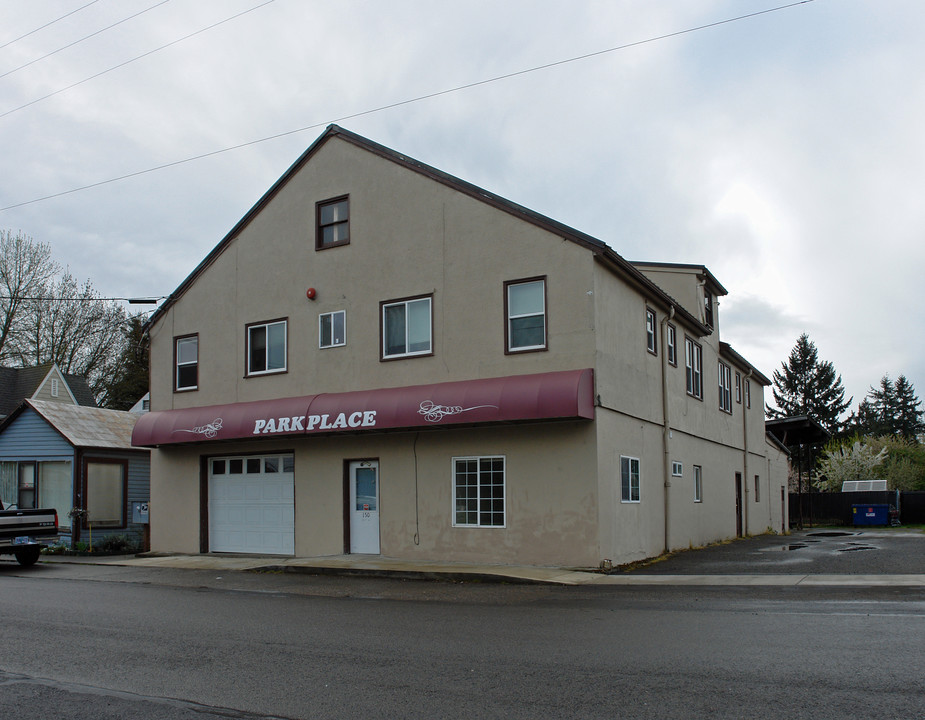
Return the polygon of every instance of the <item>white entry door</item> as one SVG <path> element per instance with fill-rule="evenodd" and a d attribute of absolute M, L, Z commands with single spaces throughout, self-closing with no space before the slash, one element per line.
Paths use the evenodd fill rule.
<path fill-rule="evenodd" d="M 378 462 L 370 460 L 351 462 L 349 468 L 350 504 L 349 510 L 350 520 L 350 552 L 360 554 L 380 554 L 379 521 L 379 491 Z"/>

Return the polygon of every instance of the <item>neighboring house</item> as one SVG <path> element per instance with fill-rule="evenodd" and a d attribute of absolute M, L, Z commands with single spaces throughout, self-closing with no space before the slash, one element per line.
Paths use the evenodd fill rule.
<path fill-rule="evenodd" d="M 145 393 L 145 395 L 134 404 L 129 410 L 129 412 L 136 413 L 144 413 L 150 411 L 150 393 Z"/>
<path fill-rule="evenodd" d="M 727 292 L 703 265 L 631 264 L 601 241 L 334 125 L 329 128 L 268 191 L 161 306 L 150 319 L 152 412 L 139 416 L 132 442 L 152 450 L 152 549 L 177 552 L 235 552 L 312 556 L 362 552 L 407 559 L 593 567 L 642 559 L 669 550 L 785 527 L 783 450 L 765 439 L 764 376 L 721 339 L 717 298 Z"/>
<path fill-rule="evenodd" d="M 26 400 L 0 423 L 0 493 L 4 506 L 56 508 L 59 518 L 59 527 L 63 538 L 89 541 L 91 533 L 94 542 L 110 534 L 123 534 L 140 543 L 145 537 L 144 524 L 139 522 L 136 504 L 141 503 L 146 507 L 149 499 L 150 454 L 148 450 L 131 447 L 131 436 L 138 414 L 43 400 Z M 73 524 L 67 513 L 74 507 L 85 509 L 87 513 L 82 523 Z"/>
<path fill-rule="evenodd" d="M 98 407 L 85 377 L 62 373 L 54 362 L 35 367 L 19 368 L 0 367 L 0 420 L 9 415 L 26 399 L 43 400 L 90 407 Z"/>

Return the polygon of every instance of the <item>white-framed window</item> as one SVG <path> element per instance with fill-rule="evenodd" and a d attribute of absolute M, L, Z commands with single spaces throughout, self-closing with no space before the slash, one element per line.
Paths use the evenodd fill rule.
<path fill-rule="evenodd" d="M 745 398 L 747 408 L 751 408 L 750 389 L 750 382 L 747 377 L 744 382 Z"/>
<path fill-rule="evenodd" d="M 382 359 L 387 359 L 432 354 L 432 298 L 428 296 L 397 301 L 384 302 L 381 306 L 382 332 Z"/>
<path fill-rule="evenodd" d="M 677 367 L 677 351 L 676 330 L 675 326 L 669 323 L 667 326 L 667 359 L 670 364 Z"/>
<path fill-rule="evenodd" d="M 287 320 L 282 320 L 256 324 L 247 326 L 247 375 L 254 375 L 283 372 L 287 369 Z"/>
<path fill-rule="evenodd" d="M 760 502 L 760 476 L 755 474 L 754 479 L 754 493 L 755 503 Z"/>
<path fill-rule="evenodd" d="M 735 400 L 737 404 L 741 404 L 742 400 L 741 377 L 741 373 L 737 371 L 735 373 Z"/>
<path fill-rule="evenodd" d="M 636 503 L 640 502 L 640 459 L 626 456 L 621 456 L 621 501 L 625 503 Z"/>
<path fill-rule="evenodd" d="M 718 387 L 719 409 L 724 412 L 731 413 L 732 409 L 731 376 L 731 371 L 730 367 L 719 360 L 718 365 Z"/>
<path fill-rule="evenodd" d="M 328 348 L 342 346 L 346 344 L 345 333 L 345 311 L 336 311 L 334 312 L 324 313 L 319 315 L 319 348 Z"/>
<path fill-rule="evenodd" d="M 547 348 L 546 321 L 546 303 L 545 278 L 523 281 L 513 281 L 505 283 L 506 327 L 505 331 L 506 341 L 506 352 L 517 352 L 543 350 Z"/>
<path fill-rule="evenodd" d="M 676 461 L 672 461 L 671 468 L 672 476 L 677 477 L 683 477 L 683 467 L 682 463 Z"/>
<path fill-rule="evenodd" d="M 505 456 L 474 456 L 472 457 L 456 457 L 452 458 L 453 470 L 453 527 L 505 527 Z"/>
<path fill-rule="evenodd" d="M 52 397 L 59 397 L 59 383 L 57 378 L 51 378 L 51 386 L 50 391 Z"/>
<path fill-rule="evenodd" d="M 693 469 L 693 480 L 694 502 L 698 503 L 702 502 L 702 467 L 694 464 Z"/>
<path fill-rule="evenodd" d="M 701 346 L 690 338 L 686 336 L 685 341 L 686 365 L 686 393 L 701 400 L 702 398 L 702 350 Z"/>
<path fill-rule="evenodd" d="M 657 354 L 657 315 L 655 311 L 647 307 L 646 310 L 646 341 L 648 353 Z"/>
<path fill-rule="evenodd" d="M 175 339 L 175 391 L 194 390 L 198 388 L 198 335 L 179 337 Z"/>

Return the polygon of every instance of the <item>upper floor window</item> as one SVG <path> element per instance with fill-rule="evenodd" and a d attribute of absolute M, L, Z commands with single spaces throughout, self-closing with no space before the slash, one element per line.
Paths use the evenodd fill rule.
<path fill-rule="evenodd" d="M 711 328 L 714 326 L 714 300 L 712 292 L 705 287 L 704 288 L 704 323 Z"/>
<path fill-rule="evenodd" d="M 646 309 L 646 339 L 648 353 L 657 354 L 657 327 L 656 312 L 648 307 Z"/>
<path fill-rule="evenodd" d="M 737 404 L 741 404 L 742 399 L 741 380 L 741 373 L 737 371 L 735 373 L 735 399 Z"/>
<path fill-rule="evenodd" d="M 347 196 L 316 203 L 316 250 L 325 249 L 331 247 L 348 244 L 350 240 L 349 225 L 349 200 Z"/>
<path fill-rule="evenodd" d="M 252 375 L 286 371 L 287 356 L 287 320 L 269 322 L 251 325 L 247 327 L 247 374 Z"/>
<path fill-rule="evenodd" d="M 751 408 L 750 389 L 750 382 L 747 377 L 744 382 L 745 398 L 747 408 Z"/>
<path fill-rule="evenodd" d="M 731 375 L 731 369 L 724 362 L 718 362 L 718 382 L 719 404 L 719 409 L 728 413 L 732 412 Z"/>
<path fill-rule="evenodd" d="M 674 325 L 668 323 L 667 328 L 667 359 L 670 364 L 677 367 L 677 352 L 676 329 Z"/>
<path fill-rule="evenodd" d="M 702 470 L 701 466 L 693 465 L 694 497 L 694 502 L 698 503 L 702 502 Z"/>
<path fill-rule="evenodd" d="M 687 336 L 685 342 L 686 364 L 686 390 L 688 394 L 702 400 L 702 347 Z"/>
<path fill-rule="evenodd" d="M 621 455 L 621 501 L 636 503 L 640 502 L 640 459 Z"/>
<path fill-rule="evenodd" d="M 399 301 L 382 303 L 381 308 L 382 359 L 387 359 L 432 354 L 432 300 L 430 296 Z"/>
<path fill-rule="evenodd" d="M 198 386 L 198 335 L 175 338 L 175 391 L 195 390 Z"/>
<path fill-rule="evenodd" d="M 506 352 L 514 352 L 543 350 L 547 348 L 546 327 L 546 311 L 545 278 L 520 281 L 505 282 L 506 323 Z"/>
<path fill-rule="evenodd" d="M 319 315 L 319 348 L 328 348 L 346 345 L 345 334 L 345 311 L 337 311 Z"/>

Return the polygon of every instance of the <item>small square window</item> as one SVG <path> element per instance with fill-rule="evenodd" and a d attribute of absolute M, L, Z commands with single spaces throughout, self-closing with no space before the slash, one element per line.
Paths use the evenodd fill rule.
<path fill-rule="evenodd" d="M 682 463 L 673 461 L 672 464 L 672 476 L 677 477 L 683 477 L 683 468 Z"/>
<path fill-rule="evenodd" d="M 222 460 L 212 460 L 212 474 L 215 475 L 226 474 L 226 462 L 223 458 Z"/>
<path fill-rule="evenodd" d="M 338 311 L 319 315 L 319 348 L 325 348 L 336 347 L 345 345 L 345 311 Z"/>
<path fill-rule="evenodd" d="M 258 458 L 248 458 L 246 461 L 246 470 L 247 474 L 259 474 L 261 471 L 261 460 Z"/>
<path fill-rule="evenodd" d="M 349 221 L 349 198 L 345 196 L 317 203 L 316 208 L 316 250 L 349 244 L 350 240 Z"/>
<path fill-rule="evenodd" d="M 279 473 L 279 458 L 274 457 L 270 458 L 269 457 L 264 459 L 264 473 Z"/>

